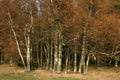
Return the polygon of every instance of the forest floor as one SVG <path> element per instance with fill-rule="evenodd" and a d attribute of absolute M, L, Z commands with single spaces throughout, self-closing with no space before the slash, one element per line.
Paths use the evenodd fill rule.
<path fill-rule="evenodd" d="M 0 80 L 12 80 L 14 79 L 7 79 L 3 77 L 5 76 L 6 78 L 6 75 L 3 74 L 7 74 L 8 77 L 9 74 L 12 74 L 12 76 L 15 75 L 13 76 L 18 76 L 19 79 L 21 77 L 17 75 L 23 75 L 21 76 L 22 78 L 24 74 L 24 77 L 26 74 L 27 78 L 27 79 L 26 78 L 22 79 L 19 80 L 32 80 L 34 79 L 35 80 L 120 80 L 120 67 L 116 68 L 112 67 L 89 67 L 89 70 L 87 75 L 83 75 L 78 73 L 71 73 L 65 74 L 64 72 L 60 74 L 53 73 L 52 71 L 40 70 L 41 69 L 33 71 L 28 73 L 29 72 L 25 72 L 22 68 L 16 67 L 12 67 L 8 64 L 1 64 L 0 67 Z M 33 77 L 36 77 L 36 79 L 33 78 Z M 28 79 L 29 76 L 30 79 Z M 17 80 L 18 79 L 16 79 L 13 80 Z M 31 77 L 32 76 L 33 76 L 32 78 Z"/>

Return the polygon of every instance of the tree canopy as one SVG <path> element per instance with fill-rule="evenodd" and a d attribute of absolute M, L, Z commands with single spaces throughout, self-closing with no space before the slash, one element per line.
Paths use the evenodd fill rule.
<path fill-rule="evenodd" d="M 11 62 L 15 65 L 20 65 L 24 66 L 25 70 L 30 71 L 35 69 L 40 68 L 48 70 L 53 70 L 53 72 L 61 73 L 59 72 L 64 71 L 66 73 L 70 71 L 76 72 L 77 71 L 81 73 L 86 74 L 88 69 L 88 63 L 93 64 L 92 63 L 100 65 L 111 65 L 111 62 L 115 63 L 116 68 L 118 65 L 118 61 L 120 61 L 120 5 L 120 1 L 118 0 L 1 0 L 0 3 L 0 39 L 0 54 L 1 64 L 2 62 L 6 63 Z"/>

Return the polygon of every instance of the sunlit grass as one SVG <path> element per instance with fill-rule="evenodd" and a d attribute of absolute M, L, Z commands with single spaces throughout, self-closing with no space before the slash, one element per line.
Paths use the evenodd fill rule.
<path fill-rule="evenodd" d="M 49 80 L 82 80 L 84 79 L 80 79 L 70 78 L 60 77 L 58 78 L 52 78 Z"/>

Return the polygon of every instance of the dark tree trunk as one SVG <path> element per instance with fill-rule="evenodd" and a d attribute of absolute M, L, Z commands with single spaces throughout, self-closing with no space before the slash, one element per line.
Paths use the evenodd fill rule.
<path fill-rule="evenodd" d="M 53 45 L 52 40 L 50 46 L 51 46 L 50 49 L 51 49 L 50 52 L 50 57 L 51 55 L 50 60 L 50 70 L 53 70 L 53 52 L 54 54 L 53 49 Z"/>

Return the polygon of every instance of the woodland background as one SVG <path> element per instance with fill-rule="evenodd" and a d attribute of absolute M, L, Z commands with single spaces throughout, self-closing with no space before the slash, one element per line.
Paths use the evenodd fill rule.
<path fill-rule="evenodd" d="M 48 70 L 52 70 L 54 72 L 59 73 L 63 71 L 66 73 L 71 72 L 79 72 L 85 74 L 87 73 L 89 64 L 91 65 L 104 66 L 111 66 L 115 65 L 115 67 L 118 67 L 120 63 L 120 7 L 120 1 L 118 0 L 0 0 L 0 62 L 3 63 L 9 63 L 14 66 L 19 66 L 24 67 L 26 71 L 30 71 L 39 68 Z"/>

